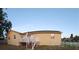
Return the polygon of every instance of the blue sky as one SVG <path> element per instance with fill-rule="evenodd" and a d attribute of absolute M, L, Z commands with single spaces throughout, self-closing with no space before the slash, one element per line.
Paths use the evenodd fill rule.
<path fill-rule="evenodd" d="M 8 19 L 12 21 L 14 31 L 15 30 L 21 32 L 25 32 L 35 30 L 57 30 L 62 32 L 62 37 L 66 37 L 70 36 L 71 32 L 72 33 L 75 35 L 79 35 L 79 9 L 77 8 L 70 8 L 72 9 L 66 8 L 10 8 L 6 10 L 6 11 L 8 15 Z"/>

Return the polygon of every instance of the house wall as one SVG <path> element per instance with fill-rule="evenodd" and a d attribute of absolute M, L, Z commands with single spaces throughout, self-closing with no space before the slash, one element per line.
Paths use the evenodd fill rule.
<path fill-rule="evenodd" d="M 21 39 L 21 35 L 19 33 L 12 31 L 10 33 L 9 31 L 8 37 L 8 41 L 7 39 L 8 43 L 8 44 L 13 45 L 19 46 L 20 44 L 19 43 Z M 14 34 L 16 37 L 16 39 L 14 39 Z"/>
<path fill-rule="evenodd" d="M 39 41 L 40 45 L 61 45 L 61 33 L 57 33 L 47 32 L 38 32 L 36 33 L 35 31 L 34 33 L 30 33 L 30 35 L 34 35 L 32 36 L 37 37 L 35 38 Z M 22 35 L 16 32 L 12 31 L 10 33 L 9 31 L 8 38 L 8 44 L 13 45 L 19 46 L 20 45 L 20 41 L 23 39 L 21 39 Z M 52 38 L 51 34 L 54 34 L 54 37 Z M 16 35 L 16 39 L 14 39 L 14 35 Z"/>
<path fill-rule="evenodd" d="M 40 45 L 61 45 L 61 34 L 57 33 L 53 33 L 54 34 L 54 38 L 53 39 L 51 35 L 52 33 L 36 33 L 31 35 L 35 36 L 37 39 L 38 41 L 39 39 Z"/>

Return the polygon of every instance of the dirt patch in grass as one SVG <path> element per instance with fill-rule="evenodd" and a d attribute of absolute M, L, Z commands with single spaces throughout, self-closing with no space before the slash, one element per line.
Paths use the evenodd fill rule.
<path fill-rule="evenodd" d="M 25 50 L 25 47 L 19 46 L 15 46 L 6 44 L 2 44 L 1 46 L 0 44 L 0 50 Z"/>

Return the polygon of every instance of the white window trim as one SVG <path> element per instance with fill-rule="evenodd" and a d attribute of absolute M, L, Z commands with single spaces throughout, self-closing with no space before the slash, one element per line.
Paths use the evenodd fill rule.
<path fill-rule="evenodd" d="M 55 38 L 55 34 L 53 32 L 51 35 L 51 39 L 54 39 Z"/>

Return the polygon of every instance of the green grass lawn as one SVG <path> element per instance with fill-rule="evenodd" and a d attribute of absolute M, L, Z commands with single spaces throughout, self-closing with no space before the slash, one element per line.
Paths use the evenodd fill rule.
<path fill-rule="evenodd" d="M 79 50 L 79 47 L 66 45 L 58 46 L 48 46 L 42 45 L 44 46 L 39 46 L 34 49 L 37 50 Z M 0 46 L 0 50 L 30 50 L 22 46 L 16 46 L 5 44 L 1 45 Z"/>
<path fill-rule="evenodd" d="M 40 46 L 34 49 L 37 50 L 79 50 L 79 47 L 73 46 L 66 45 L 62 46 Z"/>

